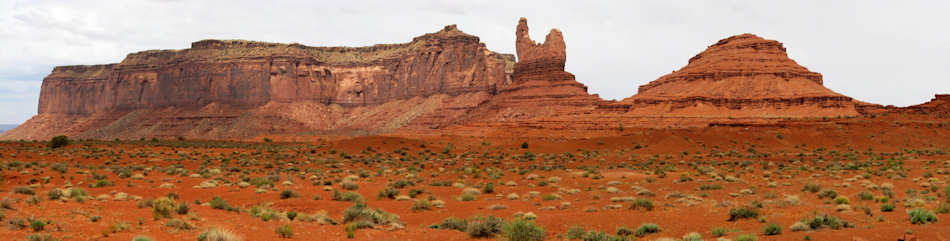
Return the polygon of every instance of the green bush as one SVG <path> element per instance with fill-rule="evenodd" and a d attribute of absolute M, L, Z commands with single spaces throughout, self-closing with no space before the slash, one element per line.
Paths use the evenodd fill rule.
<path fill-rule="evenodd" d="M 934 213 L 934 212 L 921 208 L 915 208 L 915 209 L 907 211 L 909 217 L 912 224 L 921 224 L 934 223 L 938 221 L 938 219 Z"/>
<path fill-rule="evenodd" d="M 465 231 L 467 227 L 467 221 L 463 219 L 452 217 L 448 217 L 441 222 L 437 224 L 430 225 L 430 228 L 439 229 L 447 229 L 452 230 Z"/>
<path fill-rule="evenodd" d="M 858 194 L 858 198 L 861 200 L 866 201 L 875 199 L 874 198 L 874 196 L 871 192 L 867 191 L 863 191 Z"/>
<path fill-rule="evenodd" d="M 591 231 L 593 232 L 589 232 L 584 235 L 583 236 L 583 241 L 608 241 L 619 240 L 615 237 L 612 237 L 612 236 L 604 232 L 595 232 Z"/>
<path fill-rule="evenodd" d="M 183 215 L 188 214 L 189 210 L 190 212 L 190 206 L 185 202 L 181 202 L 183 203 L 178 204 L 176 208 L 176 213 Z"/>
<path fill-rule="evenodd" d="M 153 241 L 153 239 L 149 237 L 140 235 L 133 238 L 132 241 Z"/>
<path fill-rule="evenodd" d="M 943 191 L 945 197 L 947 202 L 950 202 L 950 185 L 946 185 L 948 186 L 944 186 Z"/>
<path fill-rule="evenodd" d="M 279 226 L 275 231 L 278 235 L 279 237 L 284 238 L 291 238 L 293 235 L 293 229 L 289 224 L 287 225 Z"/>
<path fill-rule="evenodd" d="M 533 221 L 517 218 L 505 223 L 502 227 L 502 232 L 504 237 L 509 241 L 539 241 L 544 240 L 545 234 L 544 228 L 537 226 Z"/>
<path fill-rule="evenodd" d="M 210 206 L 214 209 L 228 210 L 231 206 L 224 200 L 220 197 L 216 196 L 214 197 L 213 197 L 210 203 Z"/>
<path fill-rule="evenodd" d="M 292 190 L 283 190 L 279 195 L 280 199 L 286 199 L 299 197 L 300 195 L 296 192 Z"/>
<path fill-rule="evenodd" d="M 290 220 L 293 221 L 298 215 L 298 213 L 294 211 L 288 211 L 285 216 Z"/>
<path fill-rule="evenodd" d="M 891 203 L 884 203 L 883 205 L 882 203 L 880 210 L 883 212 L 892 212 L 895 208 L 895 204 Z"/>
<path fill-rule="evenodd" d="M 739 219 L 753 219 L 758 217 L 759 216 L 758 212 L 755 208 L 746 206 L 741 207 L 731 208 L 729 212 L 730 217 L 728 221 L 735 221 Z"/>
<path fill-rule="evenodd" d="M 853 227 L 853 225 L 846 221 L 837 217 L 831 215 L 818 213 L 814 215 L 803 220 L 802 223 L 804 223 L 812 230 L 816 230 L 825 227 L 833 229 L 836 229 Z"/>
<path fill-rule="evenodd" d="M 375 224 L 388 224 L 398 222 L 399 216 L 377 209 L 368 208 L 365 203 L 357 203 L 352 206 L 344 210 L 342 223 L 348 223 L 360 221 L 366 221 Z"/>
<path fill-rule="evenodd" d="M 831 189 L 826 189 L 817 194 L 820 199 L 826 198 L 833 199 L 837 197 L 838 195 L 839 194 L 835 191 Z"/>
<path fill-rule="evenodd" d="M 484 217 L 475 217 L 468 221 L 466 226 L 465 231 L 470 237 L 475 238 L 487 238 L 492 237 L 501 232 L 502 226 L 504 224 L 504 220 L 500 218 L 492 216 L 486 216 Z"/>
<path fill-rule="evenodd" d="M 169 198 L 165 197 L 161 197 L 152 201 L 152 205 L 153 213 L 155 219 L 167 218 L 171 217 L 171 214 L 177 209 L 177 205 L 175 201 Z"/>
<path fill-rule="evenodd" d="M 715 227 L 709 232 L 711 233 L 713 237 L 722 237 L 728 234 L 729 230 L 725 228 L 719 227 Z"/>
<path fill-rule="evenodd" d="M 26 237 L 26 241 L 59 241 L 60 239 L 54 237 L 48 234 L 31 234 Z"/>
<path fill-rule="evenodd" d="M 661 232 L 662 230 L 657 224 L 649 223 L 644 223 L 646 224 L 642 224 L 635 230 L 634 231 L 634 235 L 638 237 L 643 237 L 650 234 L 657 233 Z"/>
<path fill-rule="evenodd" d="M 939 214 L 945 214 L 950 213 L 950 203 L 940 203 L 942 204 L 938 204 L 934 211 Z"/>
<path fill-rule="evenodd" d="M 13 192 L 17 194 L 31 195 L 35 195 L 35 191 L 31 188 L 26 186 L 18 186 L 13 189 Z"/>
<path fill-rule="evenodd" d="M 771 223 L 769 224 L 767 224 L 763 229 L 763 234 L 769 236 L 781 234 L 782 230 L 782 227 L 777 224 Z"/>
<path fill-rule="evenodd" d="M 758 239 L 758 237 L 753 234 L 745 234 L 741 235 L 736 238 L 736 241 L 757 241 Z"/>
<path fill-rule="evenodd" d="M 494 188 L 495 188 L 493 183 L 489 182 L 490 183 L 486 183 L 482 188 L 482 192 L 487 194 L 490 193 L 494 193 Z"/>
<path fill-rule="evenodd" d="M 566 234 L 566 238 L 571 240 L 584 238 L 584 235 L 588 232 L 582 227 L 577 225 L 573 225 L 567 230 Z"/>
<path fill-rule="evenodd" d="M 39 220 L 31 220 L 29 221 L 31 229 L 35 232 L 41 231 L 43 230 L 47 223 L 43 221 Z"/>
<path fill-rule="evenodd" d="M 390 199 L 395 199 L 399 194 L 400 190 L 395 188 L 386 188 L 379 191 L 377 197 L 379 199 L 387 198 Z"/>
<path fill-rule="evenodd" d="M 52 138 L 48 144 L 48 146 L 52 149 L 56 149 L 68 145 L 70 141 L 69 141 L 68 137 L 60 135 L 61 136 L 56 136 Z"/>
<path fill-rule="evenodd" d="M 632 204 L 630 208 L 631 209 L 638 210 L 642 209 L 644 210 L 651 211 L 654 207 L 652 200 L 646 199 L 636 199 Z"/>
<path fill-rule="evenodd" d="M 331 199 L 335 201 L 346 201 L 360 203 L 364 201 L 364 198 L 359 194 L 355 192 L 339 192 L 341 191 L 334 190 Z"/>

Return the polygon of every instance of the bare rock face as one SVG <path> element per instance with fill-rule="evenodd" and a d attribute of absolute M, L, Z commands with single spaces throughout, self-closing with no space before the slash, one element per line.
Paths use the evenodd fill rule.
<path fill-rule="evenodd" d="M 928 102 L 903 108 L 904 111 L 908 111 L 912 112 L 929 114 L 950 115 L 950 94 L 936 94 L 934 98 L 929 101 Z"/>
<path fill-rule="evenodd" d="M 8 139 L 43 139 L 53 135 L 66 134 L 82 137 L 109 138 L 118 137 L 181 136 L 201 138 L 224 138 L 276 133 L 341 130 L 360 130 L 369 133 L 397 129 L 405 126 L 436 127 L 456 122 L 461 114 L 483 102 L 510 83 L 514 56 L 492 52 L 476 37 L 459 31 L 453 24 L 440 31 L 419 36 L 407 43 L 377 45 L 366 47 L 318 47 L 237 40 L 201 40 L 182 50 L 152 50 L 129 54 L 120 64 L 57 67 L 44 79 L 37 116 L 21 129 L 3 136 Z M 439 118 L 422 118 L 430 115 L 443 116 Z"/>
<path fill-rule="evenodd" d="M 586 86 L 576 81 L 574 75 L 565 71 L 566 55 L 564 42 L 562 33 L 556 29 L 552 29 L 543 43 L 535 43 L 529 35 L 527 19 L 521 18 L 516 28 L 516 48 L 518 59 L 514 66 L 512 83 L 499 90 L 498 95 L 493 97 L 486 107 L 478 110 L 474 119 L 493 124 L 511 124 L 511 122 L 536 123 L 544 119 L 592 109 L 602 100 L 596 95 L 588 94 Z"/>
<path fill-rule="evenodd" d="M 637 94 L 622 101 L 620 106 L 626 106 L 631 113 L 641 115 L 691 116 L 771 117 L 848 116 L 857 115 L 852 99 L 823 87 L 822 74 L 809 71 L 788 57 L 782 43 L 772 40 L 767 40 L 751 34 L 742 34 L 720 40 L 701 53 L 691 58 L 686 66 L 640 87 Z"/>

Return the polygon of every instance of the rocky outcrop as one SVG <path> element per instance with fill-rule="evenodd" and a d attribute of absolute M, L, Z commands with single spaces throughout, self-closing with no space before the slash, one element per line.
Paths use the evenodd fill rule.
<path fill-rule="evenodd" d="M 603 101 L 597 96 L 589 94 L 586 86 L 576 80 L 574 75 L 565 71 L 566 55 L 566 46 L 564 42 L 562 33 L 557 29 L 550 30 L 543 43 L 537 43 L 530 38 L 527 19 L 521 18 L 516 28 L 516 48 L 518 60 L 514 67 L 512 83 L 500 89 L 498 95 L 493 97 L 487 105 L 474 113 L 473 120 L 489 125 L 505 125 L 533 123 L 547 119 L 579 112 L 588 111 L 596 107 L 598 103 Z"/>
<path fill-rule="evenodd" d="M 319 47 L 237 40 L 205 40 L 194 42 L 188 50 L 152 50 L 129 54 L 121 63 L 104 65 L 57 67 L 44 79 L 37 116 L 22 128 L 36 131 L 18 131 L 3 138 L 43 138 L 56 134 L 66 134 L 106 138 L 163 135 L 179 135 L 200 137 L 215 132 L 223 133 L 215 136 L 236 137 L 277 132 L 261 123 L 250 123 L 268 118 L 272 127 L 289 132 L 355 129 L 373 132 L 400 128 L 404 126 L 435 127 L 458 121 L 451 118 L 430 118 L 423 123 L 414 123 L 413 119 L 434 113 L 456 117 L 483 102 L 510 83 L 515 56 L 490 52 L 478 38 L 460 31 L 452 24 L 439 31 L 420 36 L 407 43 L 377 45 L 366 47 Z M 185 123 L 179 131 L 177 126 L 188 121 L 206 122 L 207 130 L 191 130 Z M 122 128 L 152 129 L 161 128 L 150 132 L 115 134 Z M 416 106 L 393 106 L 392 103 L 426 104 L 425 108 L 409 111 Z M 221 128 L 235 128 L 247 134 L 224 133 Z M 374 118 L 355 120 L 346 116 L 367 116 L 371 114 Z M 66 119 L 71 123 L 62 123 L 52 119 Z M 160 123 L 176 123 L 170 127 Z"/>
<path fill-rule="evenodd" d="M 637 94 L 614 105 L 607 105 L 606 108 L 622 109 L 633 115 L 658 116 L 731 117 L 763 117 L 768 118 L 783 117 L 844 116 L 853 116 L 858 114 L 851 98 L 837 93 L 824 87 L 821 74 L 809 71 L 788 57 L 782 43 L 772 40 L 767 40 L 751 34 L 741 34 L 718 41 L 706 50 L 691 58 L 686 66 L 640 87 Z"/>
<path fill-rule="evenodd" d="M 915 113 L 932 114 L 943 115 L 945 116 L 950 115 L 950 94 L 936 94 L 934 98 L 927 102 L 921 104 L 900 108 L 904 111 Z"/>

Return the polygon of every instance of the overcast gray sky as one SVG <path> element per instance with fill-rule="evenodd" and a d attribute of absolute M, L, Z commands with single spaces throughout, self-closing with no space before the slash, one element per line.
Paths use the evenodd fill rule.
<path fill-rule="evenodd" d="M 460 30 L 478 36 L 491 50 L 514 54 L 515 26 L 519 17 L 528 17 L 533 39 L 542 39 L 550 28 L 559 28 L 564 32 L 568 57 L 567 68 L 594 93 L 606 99 L 621 99 L 635 94 L 637 87 L 685 65 L 688 59 L 720 39 L 747 32 L 783 42 L 791 57 L 810 70 L 823 73 L 826 87 L 857 99 L 874 103 L 904 106 L 928 101 L 935 93 L 950 93 L 950 30 L 950 1 L 577 1 L 251 1 L 235 0 L 213 1 L 170 1 L 148 0 L 93 1 L 0 0 L 0 123 L 21 123 L 35 114 L 42 78 L 58 65 L 115 63 L 121 61 L 127 53 L 151 49 L 179 49 L 189 47 L 191 42 L 203 39 L 243 39 L 322 46 L 362 46 L 380 43 L 408 42 L 415 36 L 440 30 L 444 25 L 457 24 Z"/>

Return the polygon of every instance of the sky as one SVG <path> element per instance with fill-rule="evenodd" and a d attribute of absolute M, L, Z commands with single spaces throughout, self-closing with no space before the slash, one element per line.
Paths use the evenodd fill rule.
<path fill-rule="evenodd" d="M 460 30 L 480 37 L 490 50 L 514 54 L 515 27 L 520 17 L 528 17 L 531 37 L 541 41 L 551 28 L 561 29 L 567 45 L 567 69 L 594 94 L 606 99 L 621 99 L 634 95 L 638 87 L 687 64 L 688 59 L 720 39 L 745 32 L 783 42 L 791 58 L 812 71 L 823 74 L 826 87 L 862 101 L 887 105 L 907 106 L 928 101 L 936 93 L 950 93 L 950 33 L 947 26 L 950 21 L 950 1 L 629 1 L 625 0 L 515 1 L 424 1 L 420 0 L 380 1 L 259 1 L 232 0 L 214 1 L 143 0 L 98 1 L 0 0 L 0 123 L 20 124 L 35 115 L 42 79 L 57 65 L 118 63 L 129 53 L 152 49 L 187 49 L 192 42 L 204 39 L 240 39 L 322 46 L 365 46 L 380 43 L 401 43 L 428 32 L 436 32 L 446 25 L 457 24 Z"/>

